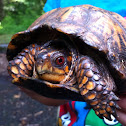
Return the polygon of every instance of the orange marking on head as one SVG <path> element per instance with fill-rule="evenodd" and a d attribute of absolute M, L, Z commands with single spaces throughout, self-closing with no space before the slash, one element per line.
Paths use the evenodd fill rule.
<path fill-rule="evenodd" d="M 96 96 L 96 94 L 94 93 L 90 94 L 87 96 L 87 99 L 91 100 L 95 98 Z"/>
<path fill-rule="evenodd" d="M 87 89 L 89 90 L 93 90 L 95 87 L 95 83 L 94 83 L 90 81 L 89 81 L 87 85 L 86 86 Z"/>
<path fill-rule="evenodd" d="M 83 91 L 81 91 L 81 95 L 84 95 L 88 93 L 88 90 L 87 89 L 83 89 Z"/>
<path fill-rule="evenodd" d="M 14 74 L 18 74 L 19 72 L 17 67 L 16 66 L 12 66 L 11 69 L 11 70 Z"/>
<path fill-rule="evenodd" d="M 68 62 L 71 62 L 72 60 L 72 56 L 68 56 L 67 59 Z"/>
<path fill-rule="evenodd" d="M 67 65 L 65 68 L 65 72 L 68 73 L 69 71 L 69 67 Z"/>

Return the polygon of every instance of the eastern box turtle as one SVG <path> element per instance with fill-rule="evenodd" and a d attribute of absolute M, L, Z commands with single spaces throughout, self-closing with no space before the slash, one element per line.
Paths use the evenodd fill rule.
<path fill-rule="evenodd" d="M 71 100 L 86 101 L 93 108 L 95 112 L 100 118 L 104 117 L 111 120 L 111 115 L 117 116 L 116 115 L 115 109 L 120 107 L 115 102 L 120 99 L 117 96 L 118 94 L 126 92 L 126 58 L 125 54 L 126 50 L 126 22 L 124 18 L 117 14 L 112 12 L 108 11 L 89 5 L 79 5 L 81 6 L 76 6 L 64 8 L 58 8 L 46 13 L 40 17 L 26 30 L 13 35 L 12 39 L 8 46 L 7 51 L 7 58 L 9 62 L 8 69 L 9 74 L 13 77 L 12 82 L 18 86 L 22 86 L 29 89 L 34 91 L 44 96 L 52 98 L 65 99 Z"/>

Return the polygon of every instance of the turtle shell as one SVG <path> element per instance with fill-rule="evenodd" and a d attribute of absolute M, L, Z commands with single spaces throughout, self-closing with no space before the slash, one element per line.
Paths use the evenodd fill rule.
<path fill-rule="evenodd" d="M 97 60 L 100 58 L 105 60 L 104 61 L 108 66 L 112 75 L 115 74 L 114 79 L 117 81 L 123 80 L 123 84 L 126 78 L 126 61 L 125 63 L 126 58 L 125 54 L 126 50 L 126 20 L 118 14 L 108 11 L 89 5 L 78 5 L 80 6 L 75 6 L 55 9 L 51 11 L 46 13 L 40 17 L 26 30 L 13 35 L 12 39 L 8 46 L 7 51 L 7 58 L 9 61 L 13 59 L 19 52 L 27 46 L 33 43 L 46 43 L 47 41 L 59 38 L 63 39 L 67 38 L 71 40 L 77 48 L 78 49 L 80 53 L 88 55 L 95 57 L 95 56 L 99 57 Z"/>

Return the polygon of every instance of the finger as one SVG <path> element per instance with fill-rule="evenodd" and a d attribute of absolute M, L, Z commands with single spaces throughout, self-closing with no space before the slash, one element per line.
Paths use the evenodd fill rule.
<path fill-rule="evenodd" d="M 121 111 L 126 112 L 126 95 L 122 95 L 121 97 L 120 95 L 120 100 L 116 103 L 120 106 L 121 110 Z"/>
<path fill-rule="evenodd" d="M 120 110 L 117 110 L 117 116 L 118 114 L 117 119 L 122 125 L 126 126 L 126 113 Z"/>

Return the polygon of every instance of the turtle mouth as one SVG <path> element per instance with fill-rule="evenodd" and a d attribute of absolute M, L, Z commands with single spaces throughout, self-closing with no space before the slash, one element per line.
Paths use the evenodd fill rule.
<path fill-rule="evenodd" d="M 38 75 L 38 79 L 49 82 L 53 84 L 60 84 L 61 81 L 65 78 L 65 74 L 58 73 L 47 70 L 41 70 L 43 71 L 39 71 Z"/>

